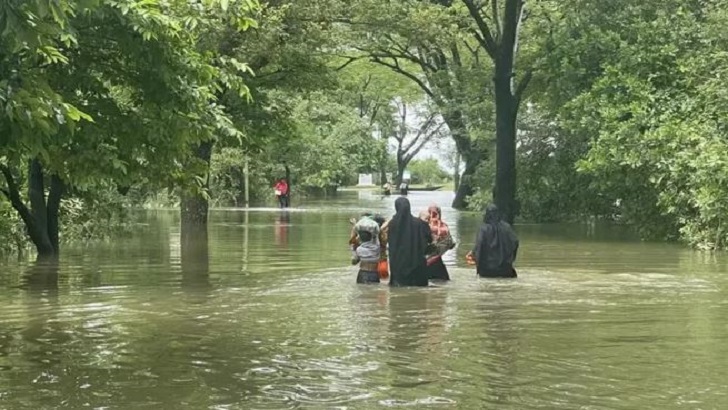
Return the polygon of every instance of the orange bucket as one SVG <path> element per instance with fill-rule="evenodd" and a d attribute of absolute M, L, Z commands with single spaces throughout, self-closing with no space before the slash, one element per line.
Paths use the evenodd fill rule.
<path fill-rule="evenodd" d="M 378 272 L 380 279 L 387 279 L 389 276 L 389 270 L 388 261 L 385 259 L 378 261 Z"/>

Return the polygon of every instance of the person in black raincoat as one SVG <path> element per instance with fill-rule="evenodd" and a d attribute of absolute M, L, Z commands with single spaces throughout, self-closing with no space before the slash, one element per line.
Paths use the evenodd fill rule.
<path fill-rule="evenodd" d="M 388 228 L 390 279 L 390 286 L 429 286 L 426 265 L 426 248 L 432 241 L 430 229 L 427 223 L 411 215 L 410 201 L 401 196 L 395 202 L 396 213 L 389 223 Z"/>
<path fill-rule="evenodd" d="M 491 203 L 486 209 L 483 223 L 480 228 L 472 254 L 477 266 L 477 272 L 479 276 L 486 277 L 513 278 L 517 277 L 513 264 L 516 258 L 519 242 L 517 237 L 511 226 L 503 220 L 497 207 Z"/>

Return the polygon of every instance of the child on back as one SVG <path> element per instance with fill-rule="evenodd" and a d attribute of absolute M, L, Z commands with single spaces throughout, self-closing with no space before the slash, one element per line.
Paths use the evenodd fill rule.
<path fill-rule="evenodd" d="M 378 222 L 371 216 L 365 216 L 355 223 L 354 230 L 356 237 L 352 244 L 352 264 L 360 264 L 360 270 L 357 279 L 357 283 L 380 283 L 380 276 L 378 272 L 378 266 L 380 261 L 381 251 L 381 246 L 379 242 L 380 227 Z"/>
<path fill-rule="evenodd" d="M 380 258 L 380 246 L 378 242 L 377 237 L 370 232 L 364 231 L 358 231 L 358 235 L 360 243 L 353 251 L 352 258 L 352 264 L 359 264 L 359 271 L 356 282 L 359 283 L 380 283 L 380 277 L 378 271 L 378 266 Z"/>

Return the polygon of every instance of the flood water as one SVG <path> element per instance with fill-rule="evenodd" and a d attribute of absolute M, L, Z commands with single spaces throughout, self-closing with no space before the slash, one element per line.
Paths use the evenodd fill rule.
<path fill-rule="evenodd" d="M 207 244 L 203 234 L 181 235 L 176 212 L 152 211 L 144 214 L 134 236 L 91 246 L 66 247 L 58 267 L 5 261 L 0 264 L 0 409 L 96 408 L 101 409 L 371 409 L 392 407 L 490 409 L 728 409 L 728 257 L 697 253 L 675 245 L 640 243 L 617 230 L 602 227 L 521 225 L 516 228 L 521 240 L 517 280 L 480 280 L 463 262 L 480 220 L 478 215 L 460 214 L 444 206 L 444 216 L 460 246 L 446 257 L 453 282 L 424 289 L 391 289 L 387 286 L 355 285 L 356 269 L 348 264 L 349 218 L 367 209 L 393 213 L 393 197 L 384 199 L 367 192 L 343 192 L 336 199 L 309 201 L 286 213 L 273 209 L 213 210 Z M 413 193 L 410 197 L 415 212 L 435 201 L 449 205 L 450 193 Z"/>

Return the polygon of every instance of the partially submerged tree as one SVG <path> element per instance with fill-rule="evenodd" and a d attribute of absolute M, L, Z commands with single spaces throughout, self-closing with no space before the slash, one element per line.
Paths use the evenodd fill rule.
<path fill-rule="evenodd" d="M 493 76 L 496 132 L 496 176 L 493 196 L 496 204 L 509 222 L 512 222 L 517 212 L 516 191 L 516 128 L 518 112 L 524 92 L 532 77 L 532 71 L 527 70 L 517 78 L 516 71 L 516 57 L 519 39 L 519 32 L 523 17 L 525 0 L 502 0 L 503 6 L 499 6 L 499 0 L 461 0 L 466 7 L 473 22 L 472 32 L 481 48 L 485 51 L 492 61 L 494 72 Z"/>
<path fill-rule="evenodd" d="M 0 7 L 5 34 L 0 41 L 0 55 L 4 81 L 0 83 L 0 139 L 0 166 L 6 185 L 2 190 L 22 219 L 39 256 L 56 256 L 59 252 L 59 203 L 68 190 L 90 190 L 100 181 L 115 180 L 125 187 L 144 180 L 160 184 L 186 181 L 195 168 L 186 166 L 189 146 L 219 133 L 235 133 L 231 122 L 222 109 L 216 94 L 220 78 L 225 78 L 225 73 L 211 61 L 211 56 L 197 51 L 195 29 L 184 26 L 191 16 L 178 13 L 184 1 L 168 2 L 153 0 L 106 0 L 84 3 L 39 0 L 32 2 L 5 2 Z M 28 178 L 28 204 L 21 193 L 23 176 Z M 208 2 L 203 7 L 221 7 L 229 2 Z"/>
<path fill-rule="evenodd" d="M 246 41 L 245 30 L 257 24 L 251 17 L 259 4 L 254 0 L 225 0 L 220 2 L 219 7 L 212 7 L 191 3 L 180 5 L 179 13 L 188 16 L 185 20 L 186 27 L 196 34 L 193 38 L 197 52 L 206 54 L 219 73 L 214 90 L 216 100 L 221 107 L 226 121 L 231 119 L 234 115 L 229 106 L 241 99 L 249 98 L 249 89 L 243 82 L 243 77 L 251 71 L 248 65 L 238 60 L 246 57 L 241 49 Z M 232 122 L 230 126 L 208 135 L 200 141 L 191 145 L 191 165 L 196 165 L 202 171 L 195 174 L 194 184 L 183 186 L 180 204 L 182 226 L 191 225 L 206 226 L 209 208 L 210 163 L 215 143 L 231 139 L 242 146 L 244 134 Z"/>

